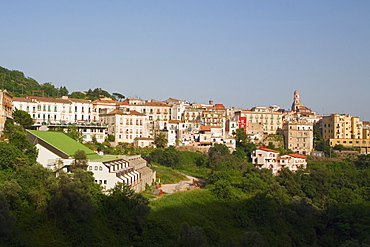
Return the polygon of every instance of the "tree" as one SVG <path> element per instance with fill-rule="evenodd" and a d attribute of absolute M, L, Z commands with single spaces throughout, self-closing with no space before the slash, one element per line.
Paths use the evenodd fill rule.
<path fill-rule="evenodd" d="M 84 150 L 76 150 L 74 154 L 74 160 L 70 167 L 70 171 L 72 171 L 79 168 L 85 170 L 86 170 L 88 166 L 87 163 L 88 163 L 87 156 Z"/>
<path fill-rule="evenodd" d="M 14 123 L 12 119 L 7 119 L 5 123 L 4 129 L 3 133 L 5 138 L 9 139 L 9 143 L 13 145 L 18 149 L 24 154 L 28 161 L 28 164 L 32 164 L 36 163 L 37 156 L 38 152 L 35 146 L 35 145 L 30 142 L 29 142 L 26 131 L 24 130 L 22 126 L 16 125 Z M 18 156 L 21 157 L 25 157 L 23 156 Z"/>
<path fill-rule="evenodd" d="M 69 93 L 66 87 L 64 86 L 62 87 L 60 87 L 59 90 L 58 95 L 61 96 L 68 96 Z"/>
<path fill-rule="evenodd" d="M 54 220 L 57 226 L 68 236 L 72 246 L 94 246 L 93 221 L 94 213 L 96 209 L 92 200 L 95 189 L 94 178 L 91 172 L 87 172 L 81 169 L 77 169 L 71 174 L 67 174 L 63 172 L 60 172 L 57 181 L 56 187 L 53 192 L 47 208 L 47 212 L 50 218 Z"/>
<path fill-rule="evenodd" d="M 218 162 L 226 158 L 230 155 L 230 151 L 229 151 L 228 147 L 223 144 L 214 144 L 214 146 L 210 148 L 208 152 L 209 156 L 211 162 Z"/>
<path fill-rule="evenodd" d="M 14 122 L 18 123 L 19 124 L 24 128 L 28 128 L 32 126 L 34 123 L 33 119 L 31 117 L 26 111 L 20 110 L 15 110 L 12 115 L 13 115 Z"/>
<path fill-rule="evenodd" d="M 15 166 L 18 158 L 26 158 L 26 157 L 17 147 L 10 143 L 2 142 L 0 142 L 0 165 L 1 169 L 6 169 L 11 168 L 9 169 L 14 169 Z"/>
<path fill-rule="evenodd" d="M 235 137 L 237 147 L 242 147 L 249 143 L 249 139 L 247 133 L 246 133 L 244 128 L 239 128 L 234 131 L 233 130 L 234 139 Z"/>
<path fill-rule="evenodd" d="M 110 190 L 110 195 L 106 197 L 103 202 L 104 207 L 103 208 L 104 212 L 103 212 L 111 228 L 119 234 L 126 233 L 125 235 L 130 237 L 132 242 L 138 235 L 140 235 L 146 222 L 145 221 L 147 216 L 149 215 L 150 209 L 148 205 L 149 201 L 144 197 L 141 194 L 135 193 L 133 189 L 128 185 L 121 183 L 117 183 L 115 187 Z M 126 243 L 123 245 L 127 245 L 127 241 Z"/>
<path fill-rule="evenodd" d="M 358 156 L 358 159 L 359 160 L 355 161 L 355 165 L 359 168 L 369 168 L 370 166 L 370 154 L 362 154 Z"/>
<path fill-rule="evenodd" d="M 96 88 L 93 90 L 89 89 L 86 94 L 86 97 L 91 100 L 95 100 L 100 98 L 105 97 L 111 98 L 112 96 L 106 91 L 100 88 Z"/>
<path fill-rule="evenodd" d="M 179 151 L 173 146 L 171 146 L 167 148 L 162 150 L 163 149 L 156 149 L 152 152 L 150 153 L 150 157 L 152 161 L 159 163 L 159 164 L 174 168 L 179 166 L 180 164 L 181 159 L 181 155 Z"/>
<path fill-rule="evenodd" d="M 242 242 L 241 241 L 242 246 L 249 247 L 263 247 L 264 245 L 264 240 L 262 235 L 258 232 L 246 232 L 243 237 Z"/>
<path fill-rule="evenodd" d="M 49 204 L 49 213 L 56 218 L 61 220 L 65 220 L 65 216 L 72 217 L 76 217 L 81 220 L 85 220 L 89 217 L 89 213 L 93 212 L 93 207 L 91 203 L 91 196 L 92 188 L 94 183 L 94 179 L 91 173 L 84 171 L 80 169 L 76 169 L 74 173 L 70 175 L 65 173 L 61 172 L 58 178 L 58 187 L 53 196 Z"/>
<path fill-rule="evenodd" d="M 51 82 L 45 82 L 45 83 L 41 85 L 41 90 L 43 90 L 46 96 L 51 97 L 58 97 L 58 94 L 59 90 L 53 86 Z"/>
<path fill-rule="evenodd" d="M 154 142 L 157 148 L 165 148 L 167 146 L 168 140 L 166 139 L 166 135 L 163 133 L 161 133 L 155 137 Z"/>
<path fill-rule="evenodd" d="M 79 131 L 77 125 L 69 125 L 67 129 L 67 133 L 65 133 L 66 135 L 70 137 L 76 141 L 80 142 L 81 144 L 83 141 L 83 136 L 81 131 Z M 63 132 L 64 132 L 62 128 L 61 130 Z"/>
<path fill-rule="evenodd" d="M 203 235 L 203 229 L 197 226 L 191 227 L 190 226 L 187 222 L 183 222 L 181 226 L 181 229 L 179 238 L 180 242 L 179 241 L 179 246 L 184 247 L 199 247 L 206 246 L 207 244 L 207 240 Z"/>
<path fill-rule="evenodd" d="M 113 93 L 112 95 L 116 97 L 119 101 L 121 101 L 125 99 L 125 96 L 123 94 L 119 93 Z"/>
<path fill-rule="evenodd" d="M 10 212 L 9 205 L 5 199 L 0 195 L 0 237 L 3 237 L 9 235 L 11 232 L 11 230 L 15 222 L 15 218 Z"/>
<path fill-rule="evenodd" d="M 70 98 L 83 99 L 87 98 L 85 93 L 81 92 L 72 92 L 69 96 Z"/>

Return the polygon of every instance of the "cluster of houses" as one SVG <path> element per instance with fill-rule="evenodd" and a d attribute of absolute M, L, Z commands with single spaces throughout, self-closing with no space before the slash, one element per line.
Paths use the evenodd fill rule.
<path fill-rule="evenodd" d="M 6 118 L 11 116 L 12 110 L 18 109 L 28 112 L 35 122 L 34 129 L 39 130 L 49 130 L 55 128 L 68 128 L 72 123 L 82 133 L 85 143 L 94 140 L 101 143 L 107 140 L 107 136 L 115 136 L 110 144 L 129 143 L 139 147 L 154 146 L 154 138 L 160 134 L 165 135 L 169 145 L 196 150 L 207 150 L 215 144 L 224 144 L 231 150 L 235 149 L 236 145 L 234 133 L 236 129 L 243 128 L 251 141 L 258 144 L 273 140 L 270 136 L 283 136 L 283 148 L 292 150 L 295 154 L 281 156 L 275 151 L 264 148 L 257 149 L 252 155 L 252 161 L 258 167 L 271 169 L 275 175 L 281 168 L 286 167 L 293 171 L 300 167 L 306 167 L 305 158 L 314 150 L 313 141 L 313 133 L 314 125 L 319 126 L 322 131 L 324 139 L 332 146 L 340 144 L 344 146 L 359 147 L 362 153 L 368 153 L 370 146 L 370 124 L 350 115 L 336 114 L 325 116 L 319 116 L 301 102 L 298 91 L 294 91 L 292 108 L 288 110 L 282 109 L 276 105 L 268 107 L 255 107 L 248 109 L 227 108 L 222 104 L 215 104 L 212 100 L 207 104 L 191 103 L 187 101 L 170 98 L 164 101 L 150 100 L 144 100 L 130 97 L 122 101 L 116 101 L 109 98 L 102 98 L 94 101 L 82 99 L 76 99 L 65 96 L 58 98 L 49 98 L 37 96 L 19 97 L 13 97 L 3 89 L 0 94 L 1 105 L 0 120 L 0 132 L 3 127 Z M 121 181 L 132 181 L 141 176 L 136 173 L 129 175 L 129 168 L 134 166 L 124 163 L 130 159 L 126 157 L 119 161 L 115 161 L 120 168 L 116 168 L 115 163 L 105 163 L 102 169 L 119 174 L 124 174 Z M 97 179 L 104 184 L 105 179 Z M 89 167 L 98 167 L 94 165 Z"/>

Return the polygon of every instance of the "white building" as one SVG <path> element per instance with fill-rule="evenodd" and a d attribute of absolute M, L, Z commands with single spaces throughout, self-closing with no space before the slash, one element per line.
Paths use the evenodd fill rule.
<path fill-rule="evenodd" d="M 105 114 L 103 110 L 100 116 L 100 120 L 102 125 L 108 125 L 108 135 L 115 135 L 115 145 L 121 142 L 126 143 L 133 143 L 137 137 L 138 138 L 148 137 L 148 120 L 146 115 L 142 113 L 132 110 L 130 111 L 114 110 Z"/>
<path fill-rule="evenodd" d="M 253 164 L 258 167 L 261 168 L 271 169 L 272 173 L 276 176 L 282 168 L 287 168 L 294 172 L 301 168 L 305 169 L 307 165 L 306 159 L 307 157 L 303 155 L 299 154 L 292 154 L 280 155 L 278 151 L 266 148 L 258 148 L 252 152 L 251 156 Z"/>
<path fill-rule="evenodd" d="M 36 144 L 38 152 L 37 162 L 47 168 L 57 172 L 61 170 L 68 171 L 68 167 L 74 162 L 73 156 L 75 151 L 80 150 L 85 151 L 88 159 L 87 170 L 92 172 L 95 179 L 95 182 L 101 185 L 104 191 L 111 189 L 119 182 L 130 185 L 137 192 L 144 190 L 147 183 L 150 186 L 155 179 L 156 173 L 146 166 L 146 161 L 139 156 L 112 156 L 114 155 L 100 156 L 80 143 L 77 142 L 60 132 L 43 131 L 27 130 L 28 136 L 31 142 Z"/>

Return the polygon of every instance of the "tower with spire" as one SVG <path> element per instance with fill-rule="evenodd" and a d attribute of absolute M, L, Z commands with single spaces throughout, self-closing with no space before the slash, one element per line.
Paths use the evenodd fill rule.
<path fill-rule="evenodd" d="M 304 106 L 300 99 L 299 93 L 298 90 L 295 90 L 294 92 L 294 96 L 293 103 L 291 109 L 291 110 L 296 112 L 299 111 L 299 108 Z"/>

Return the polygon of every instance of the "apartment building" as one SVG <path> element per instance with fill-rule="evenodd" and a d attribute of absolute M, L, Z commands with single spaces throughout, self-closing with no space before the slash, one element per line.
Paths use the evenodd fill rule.
<path fill-rule="evenodd" d="M 362 121 L 360 121 L 359 117 L 355 117 L 350 115 L 338 114 L 332 114 L 328 116 L 323 116 L 322 128 L 323 132 L 323 139 L 331 139 L 333 138 L 338 139 L 362 139 Z"/>
<path fill-rule="evenodd" d="M 93 101 L 92 104 L 92 117 L 93 122 L 100 122 L 100 114 L 104 112 L 111 111 L 115 110 L 119 102 L 111 99 L 111 98 L 104 97 Z"/>
<path fill-rule="evenodd" d="M 308 122 L 303 122 L 299 121 L 297 122 L 288 122 L 284 123 L 281 132 L 284 136 L 284 141 L 285 149 L 289 149 L 295 152 L 300 154 L 307 155 L 313 150 L 313 124 Z"/>
<path fill-rule="evenodd" d="M 255 150 L 254 150 L 251 155 L 252 161 L 253 164 L 259 168 L 263 169 L 261 168 L 271 169 L 273 174 L 275 175 L 278 173 L 279 169 L 279 164 L 278 160 L 279 156 L 279 151 L 274 150 L 266 148 L 259 148 Z"/>
<path fill-rule="evenodd" d="M 366 154 L 370 153 L 370 148 L 369 129 L 368 125 L 364 125 L 360 118 L 345 114 L 332 114 L 328 116 L 323 116 L 322 126 L 322 130 L 323 138 L 329 141 L 330 146 L 341 145 L 348 147 L 354 147 L 359 148 L 361 153 Z"/>
<path fill-rule="evenodd" d="M 128 185 L 137 192 L 144 191 L 147 184 L 151 185 L 156 179 L 156 172 L 147 167 L 147 163 L 140 155 L 130 156 L 121 155 L 117 156 L 108 155 L 102 156 L 89 149 L 82 144 L 75 141 L 59 132 L 43 131 L 27 130 L 28 137 L 31 142 L 36 144 L 38 152 L 37 162 L 45 167 L 57 173 L 61 170 L 68 172 L 68 168 L 73 164 L 75 151 L 82 150 L 86 153 L 87 159 L 87 170 L 93 173 L 95 182 L 101 186 L 102 191 L 107 192 L 120 182 Z"/>
<path fill-rule="evenodd" d="M 247 134 L 254 134 L 262 129 L 265 134 L 276 134 L 277 130 L 281 129 L 283 121 L 282 120 L 282 112 L 278 112 L 274 106 L 269 108 L 265 107 L 254 107 L 250 110 L 240 111 L 235 112 L 235 115 L 238 116 L 239 122 L 239 127 L 244 127 Z"/>
<path fill-rule="evenodd" d="M 107 125 L 109 135 L 115 135 L 115 145 L 121 142 L 128 143 L 133 143 L 137 137 L 138 138 L 148 137 L 148 119 L 146 115 L 142 113 L 133 110 L 127 111 L 116 110 L 109 112 L 102 111 L 100 115 L 100 120 L 102 125 Z"/>
<path fill-rule="evenodd" d="M 61 98 L 50 98 L 34 96 L 29 96 L 25 97 L 13 97 L 13 110 L 17 109 L 25 111 L 32 117 L 36 124 L 57 123 L 84 123 L 91 122 L 92 110 L 92 105 L 90 100 L 75 99 L 64 96 Z"/>
<path fill-rule="evenodd" d="M 57 123 L 73 123 L 80 119 L 75 119 L 75 114 L 72 102 L 66 99 L 59 99 L 42 97 L 34 96 L 29 96 L 24 98 L 18 97 L 13 97 L 13 109 L 23 110 L 30 114 L 36 124 Z"/>
<path fill-rule="evenodd" d="M 279 171 L 283 168 L 287 168 L 293 172 L 297 171 L 300 167 L 304 169 L 307 167 L 306 156 L 299 154 L 292 154 L 280 155 L 278 151 L 266 148 L 258 148 L 252 152 L 251 156 L 253 164 L 259 168 L 271 169 L 273 175 L 278 175 Z"/>

